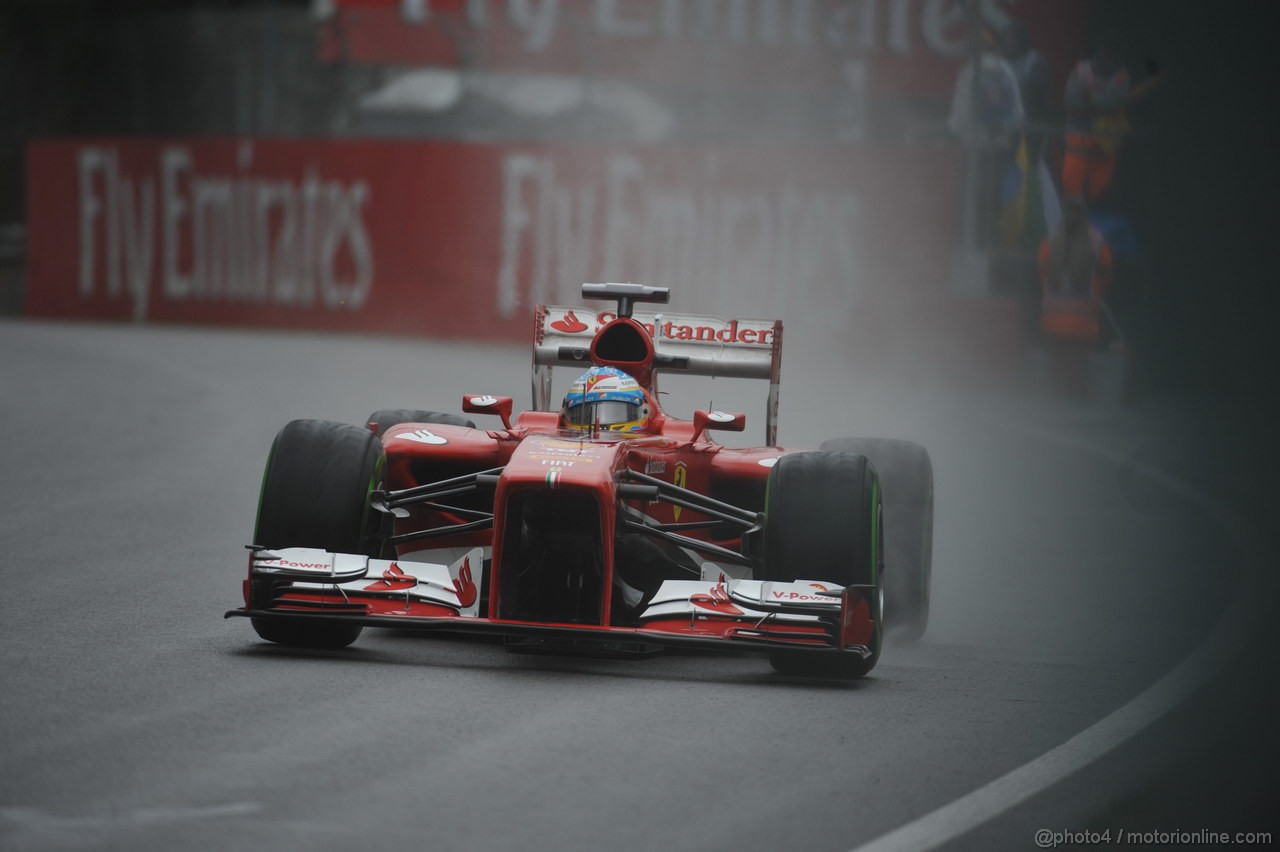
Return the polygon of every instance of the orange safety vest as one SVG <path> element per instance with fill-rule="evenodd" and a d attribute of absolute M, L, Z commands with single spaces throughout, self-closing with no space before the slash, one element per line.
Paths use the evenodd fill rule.
<path fill-rule="evenodd" d="M 1130 92 L 1128 70 L 1120 68 L 1107 77 L 1099 77 L 1093 67 L 1092 60 L 1078 61 L 1072 76 L 1089 92 L 1116 86 L 1123 87 L 1125 94 L 1120 105 L 1109 111 L 1094 110 L 1088 111 L 1068 108 L 1068 133 L 1066 139 L 1066 152 L 1088 156 L 1113 155 L 1130 129 L 1123 104 L 1136 97 L 1150 87 L 1151 80 Z"/>
<path fill-rule="evenodd" d="M 1049 240 L 1042 241 L 1039 252 L 1042 291 L 1041 330 L 1044 335 L 1059 340 L 1093 341 L 1101 337 L 1101 299 L 1110 285 L 1112 260 L 1110 250 L 1101 234 L 1095 228 L 1089 228 L 1092 256 L 1092 274 L 1088 292 L 1084 294 L 1056 291 L 1050 287 L 1047 271 L 1050 255 Z"/>

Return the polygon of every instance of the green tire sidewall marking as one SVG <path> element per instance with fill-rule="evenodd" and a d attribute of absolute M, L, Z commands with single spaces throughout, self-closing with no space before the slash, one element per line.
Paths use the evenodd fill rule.
<path fill-rule="evenodd" d="M 366 491 L 364 502 L 364 515 L 361 532 L 361 544 L 367 538 L 370 532 L 370 524 L 372 520 L 371 503 L 371 497 L 379 482 L 380 476 L 385 470 L 386 464 L 385 455 L 380 449 Z"/>
<path fill-rule="evenodd" d="M 771 505 L 771 488 L 774 477 L 773 474 L 773 468 L 770 468 L 769 474 L 766 477 L 766 489 L 764 503 L 763 522 L 767 527 L 768 516 Z M 781 456 L 777 457 L 780 461 Z M 775 468 L 777 461 L 775 461 Z"/>
<path fill-rule="evenodd" d="M 880 546 L 879 535 L 882 508 L 880 502 L 880 484 L 877 476 L 873 479 L 871 508 L 872 514 L 871 550 L 872 564 L 872 581 L 874 598 L 876 605 L 874 616 L 874 638 L 878 649 L 883 633 L 883 622 L 884 616 L 880 604 L 883 599 L 881 595 L 878 558 Z"/>
<path fill-rule="evenodd" d="M 256 545 L 260 543 L 258 540 L 259 537 L 261 516 L 267 483 L 278 439 L 278 435 L 270 447 L 260 484 L 258 510 L 255 519 L 255 524 L 252 543 Z"/>
<path fill-rule="evenodd" d="M 879 567 L 878 563 L 879 543 L 879 521 L 880 517 L 879 498 L 880 487 L 878 478 L 873 479 L 871 507 L 872 524 L 871 535 L 871 566 L 872 586 L 879 585 Z"/>

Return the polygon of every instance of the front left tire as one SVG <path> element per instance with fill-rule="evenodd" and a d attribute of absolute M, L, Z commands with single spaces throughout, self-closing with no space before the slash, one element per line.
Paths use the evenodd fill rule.
<path fill-rule="evenodd" d="M 934 475 L 932 461 L 925 447 L 911 441 L 881 438 L 844 438 L 823 442 L 821 450 L 865 455 L 875 467 L 881 480 L 887 517 L 883 546 L 887 568 L 885 591 L 888 628 L 895 641 L 915 642 L 925 634 L 930 618 L 934 513 Z"/>
<path fill-rule="evenodd" d="M 769 656 L 772 667 L 781 674 L 852 679 L 864 676 L 877 664 L 882 643 L 883 573 L 883 516 L 878 473 L 865 456 L 847 453 L 818 451 L 782 455 L 769 473 L 766 497 L 763 561 L 756 575 L 763 580 L 791 581 L 816 574 L 844 585 L 871 587 L 867 599 L 874 625 L 868 656 L 863 659 L 853 654 L 792 651 L 775 651 Z"/>

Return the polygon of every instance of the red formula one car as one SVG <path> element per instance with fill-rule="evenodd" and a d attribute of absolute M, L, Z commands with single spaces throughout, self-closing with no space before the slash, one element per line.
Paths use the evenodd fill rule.
<path fill-rule="evenodd" d="M 805 453 L 775 446 L 782 331 L 781 322 L 634 313 L 636 302 L 668 302 L 667 290 L 628 284 L 587 284 L 584 298 L 616 301 L 616 311 L 540 306 L 536 309 L 533 408 L 512 419 L 512 398 L 477 393 L 463 398 L 463 413 L 493 416 L 493 428 L 482 429 L 460 415 L 408 410 L 375 411 L 365 427 L 313 420 L 293 420 L 278 433 L 266 464 L 242 607 L 226 614 L 249 617 L 261 638 L 289 645 L 342 648 L 355 640 L 365 626 L 495 634 L 524 649 L 638 653 L 680 646 L 764 653 L 782 673 L 838 677 L 864 676 L 878 660 L 886 623 L 911 638 L 924 633 L 928 618 L 933 484 L 929 454 L 917 444 L 887 439 L 839 439 Z M 710 432 L 745 428 L 744 414 L 699 409 L 688 421 L 667 415 L 656 402 L 658 373 L 675 372 L 769 380 L 765 446 L 740 450 L 715 443 Z M 554 365 L 587 370 L 553 411 L 551 375 Z"/>

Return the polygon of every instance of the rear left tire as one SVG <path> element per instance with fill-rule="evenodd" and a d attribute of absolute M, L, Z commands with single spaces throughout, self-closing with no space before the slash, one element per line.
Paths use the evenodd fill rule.
<path fill-rule="evenodd" d="M 469 419 L 456 414 L 421 410 L 403 409 L 382 409 L 371 413 L 365 422 L 376 425 L 376 435 L 383 436 L 391 427 L 405 423 L 423 423 L 440 424 L 476 428 L 476 424 Z"/>

